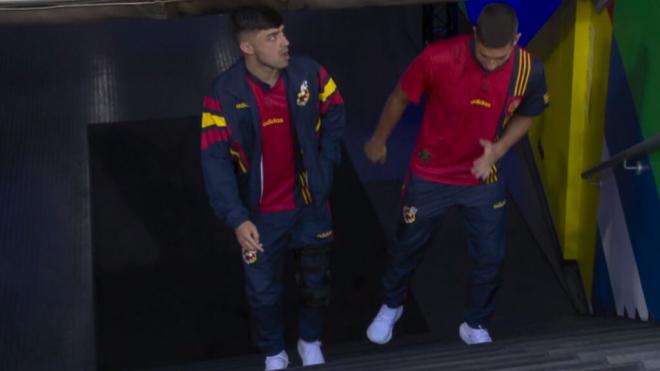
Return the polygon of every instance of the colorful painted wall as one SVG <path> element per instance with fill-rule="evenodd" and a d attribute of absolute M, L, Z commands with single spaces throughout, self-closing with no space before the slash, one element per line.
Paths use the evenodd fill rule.
<path fill-rule="evenodd" d="M 598 233 L 592 301 L 595 313 L 599 313 L 658 320 L 660 316 L 660 203 L 660 150 L 648 155 L 643 155 L 630 160 L 634 165 L 638 160 L 644 169 L 640 174 L 620 167 L 603 175 L 598 212 Z M 614 37 L 610 58 L 609 89 L 604 130 L 602 158 L 606 158 L 631 146 L 660 133 L 660 106 L 657 102 L 660 97 L 660 45 L 657 38 L 660 33 L 660 3 L 654 0 L 617 1 L 610 10 L 613 21 Z"/>
<path fill-rule="evenodd" d="M 552 102 L 551 108 L 538 120 L 530 135 L 549 204 L 563 249 L 564 258 L 578 261 L 585 289 L 595 313 L 654 319 L 660 312 L 660 270 L 654 269 L 660 261 L 660 181 L 660 153 L 641 156 L 631 162 L 640 161 L 645 170 L 639 175 L 620 166 L 603 173 L 600 178 L 587 181 L 580 179 L 581 172 L 616 153 L 660 133 L 660 105 L 654 103 L 660 83 L 660 45 L 656 38 L 660 31 L 660 3 L 654 0 L 611 2 L 608 10 L 598 14 L 590 0 L 568 0 L 563 3 L 530 43 L 530 49 L 544 60 Z"/>
<path fill-rule="evenodd" d="M 591 295 L 593 271 L 593 260 L 596 242 L 596 212 L 598 201 L 598 188 L 580 178 L 581 172 L 600 161 L 607 91 L 612 29 L 612 23 L 607 12 L 597 13 L 590 0 L 573 0 L 564 2 L 531 42 L 528 48 L 544 61 L 551 100 L 551 106 L 530 131 L 530 138 L 565 259 L 577 261 L 587 296 Z"/>

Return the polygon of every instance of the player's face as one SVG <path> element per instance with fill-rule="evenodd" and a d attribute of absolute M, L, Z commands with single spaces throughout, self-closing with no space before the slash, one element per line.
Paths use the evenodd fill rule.
<path fill-rule="evenodd" d="M 484 69 L 491 72 L 497 69 L 506 63 L 509 59 L 514 49 L 518 42 L 521 35 L 517 33 L 512 43 L 500 48 L 489 48 L 479 41 L 479 39 L 476 35 L 476 29 L 475 31 L 475 57 Z"/>
<path fill-rule="evenodd" d="M 512 44 L 499 48 L 488 48 L 478 41 L 475 42 L 475 57 L 484 69 L 491 72 L 497 69 L 506 63 L 511 55 L 514 45 Z"/>
<path fill-rule="evenodd" d="M 253 55 L 258 62 L 263 65 L 271 68 L 280 69 L 287 68 L 289 61 L 289 42 L 284 33 L 284 25 L 280 27 L 256 31 L 250 35 L 245 42 L 249 43 L 248 54 Z M 242 45 L 241 49 L 246 52 Z"/>

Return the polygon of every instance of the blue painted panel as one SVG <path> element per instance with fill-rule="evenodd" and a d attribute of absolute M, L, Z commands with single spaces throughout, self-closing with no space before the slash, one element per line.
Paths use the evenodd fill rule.
<path fill-rule="evenodd" d="M 519 0 L 504 0 L 500 1 L 486 0 L 473 0 L 464 2 L 471 22 L 475 24 L 479 14 L 486 5 L 492 3 L 505 3 L 513 7 L 518 14 L 520 24 L 519 29 L 522 34 L 520 42 L 520 45 L 525 46 L 529 43 L 550 17 L 556 11 L 562 0 L 527 1 Z"/>
<path fill-rule="evenodd" d="M 660 271 L 656 268 L 660 260 L 660 203 L 654 178 L 649 168 L 648 156 L 643 155 L 633 161 L 640 160 L 647 170 L 638 175 L 619 166 L 614 171 L 625 216 L 644 292 L 650 315 L 656 319 L 660 313 Z M 630 87 L 627 80 L 618 44 L 614 40 L 612 49 L 605 128 L 605 137 L 611 156 L 643 140 L 639 121 Z"/>

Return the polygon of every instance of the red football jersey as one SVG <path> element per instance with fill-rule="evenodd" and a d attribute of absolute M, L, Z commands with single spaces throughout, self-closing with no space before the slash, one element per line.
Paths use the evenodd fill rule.
<path fill-rule="evenodd" d="M 495 71 L 489 72 L 484 69 L 475 58 L 473 40 L 472 36 L 460 36 L 450 39 L 436 42 L 430 45 L 415 59 L 402 76 L 400 86 L 408 98 L 415 103 L 419 103 L 424 93 L 426 93 L 425 109 L 421 128 L 415 147 L 410 166 L 413 173 L 428 180 L 440 183 L 456 185 L 476 185 L 481 183 L 471 172 L 473 162 L 483 154 L 483 149 L 479 142 L 481 138 L 493 142 L 506 105 L 514 67 L 513 57 Z"/>
<path fill-rule="evenodd" d="M 293 210 L 296 206 L 294 194 L 296 166 L 295 164 L 293 136 L 287 99 L 285 79 L 281 76 L 275 85 L 271 88 L 249 76 L 247 80 L 255 99 L 258 107 L 261 124 L 262 160 L 261 164 L 262 193 L 259 212 L 276 212 Z"/>

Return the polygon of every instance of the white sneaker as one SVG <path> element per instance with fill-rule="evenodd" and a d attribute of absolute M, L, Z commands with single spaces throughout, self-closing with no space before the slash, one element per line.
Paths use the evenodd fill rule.
<path fill-rule="evenodd" d="M 265 364 L 265 371 L 274 370 L 279 370 L 288 368 L 289 360 L 288 355 L 284 349 L 279 354 L 272 356 L 266 357 Z"/>
<path fill-rule="evenodd" d="M 299 338 L 297 345 L 297 349 L 300 356 L 302 360 L 303 366 L 308 366 L 324 364 L 325 360 L 323 354 L 321 350 L 321 342 L 319 341 L 307 342 Z"/>
<path fill-rule="evenodd" d="M 471 327 L 465 322 L 460 325 L 459 329 L 459 333 L 460 337 L 466 344 L 470 345 L 487 343 L 491 343 L 492 340 L 487 330 L 480 327 L 475 329 Z"/>
<path fill-rule="evenodd" d="M 367 330 L 367 336 L 369 340 L 377 344 L 387 344 L 391 339 L 394 325 L 400 318 L 403 312 L 403 305 L 396 308 L 391 308 L 384 304 L 383 303 L 378 313 L 370 325 Z"/>

